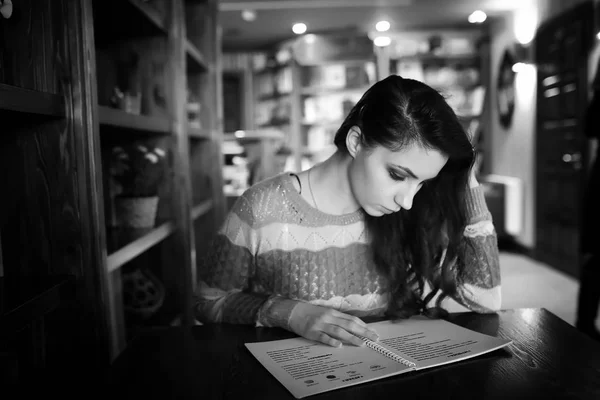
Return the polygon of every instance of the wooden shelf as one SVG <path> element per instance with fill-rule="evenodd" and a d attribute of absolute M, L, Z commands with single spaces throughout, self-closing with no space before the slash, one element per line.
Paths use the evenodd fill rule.
<path fill-rule="evenodd" d="M 206 200 L 197 205 L 192 208 L 191 213 L 191 220 L 195 220 L 209 212 L 213 207 L 213 202 L 210 200 Z"/>
<path fill-rule="evenodd" d="M 279 64 L 275 65 L 271 64 L 264 67 L 258 70 L 253 71 L 253 73 L 257 75 L 272 74 L 277 72 L 290 66 L 289 62 L 284 64 Z"/>
<path fill-rule="evenodd" d="M 157 36 L 167 37 L 168 33 L 164 15 L 158 10 L 152 6 L 140 0 L 121 0 L 116 8 L 107 5 L 106 0 L 93 0 L 94 26 L 96 44 L 103 46 L 103 45 L 119 41 L 124 38 L 146 37 Z"/>
<path fill-rule="evenodd" d="M 60 303 L 64 300 L 65 294 L 73 284 L 75 277 L 70 275 L 62 275 L 58 276 L 30 277 L 19 279 L 12 279 L 4 277 L 0 278 L 0 333 L 15 332 L 20 330 L 31 322 L 40 318 L 59 307 Z"/>
<path fill-rule="evenodd" d="M 175 227 L 173 223 L 167 222 L 152 230 L 145 235 L 137 239 L 114 252 L 107 257 L 107 272 L 110 273 L 116 271 L 125 264 L 146 251 L 166 238 L 173 233 Z"/>
<path fill-rule="evenodd" d="M 276 93 L 260 95 L 258 98 L 259 103 L 260 102 L 265 102 L 277 100 L 281 100 L 287 98 L 291 96 L 290 92 L 287 93 Z"/>
<path fill-rule="evenodd" d="M 120 110 L 104 106 L 99 106 L 99 119 L 101 125 L 109 126 L 137 131 L 149 134 L 161 134 L 165 135 L 170 133 L 170 127 L 169 120 L 165 118 L 131 114 Z"/>
<path fill-rule="evenodd" d="M 53 117 L 65 117 L 65 106 L 64 99 L 60 95 L 31 90 L 21 88 L 4 84 L 0 84 L 0 110 L 16 112 Z"/>
<path fill-rule="evenodd" d="M 314 126 L 335 127 L 335 126 L 340 127 L 343 122 L 343 120 L 337 121 L 316 121 L 312 122 L 310 121 L 304 120 L 300 123 L 304 126 L 309 126 L 307 127 Z"/>
<path fill-rule="evenodd" d="M 192 128 L 188 126 L 188 135 L 190 138 L 197 139 L 211 139 L 212 135 L 210 131 L 206 129 L 198 128 Z"/>
<path fill-rule="evenodd" d="M 242 145 L 253 142 L 264 140 L 281 140 L 285 139 L 285 135 L 281 131 L 277 129 L 270 130 L 262 129 L 263 130 L 255 131 L 251 130 L 245 131 L 241 131 L 241 133 L 225 133 L 223 136 L 223 140 L 228 141 L 235 141 Z"/>
<path fill-rule="evenodd" d="M 352 88 L 334 88 L 312 87 L 306 87 L 301 90 L 302 95 L 311 96 L 318 96 L 334 94 L 357 93 L 363 94 L 370 86 L 368 85 L 363 86 Z"/>
<path fill-rule="evenodd" d="M 187 65 L 188 71 L 193 72 L 203 72 L 209 70 L 204 56 L 195 45 L 186 39 L 185 42 L 185 46 L 187 58 Z"/>
<path fill-rule="evenodd" d="M 164 17 L 166 16 L 160 14 L 160 12 L 151 6 L 145 3 L 140 0 L 128 0 L 129 3 L 135 8 L 151 23 L 159 30 L 163 33 L 167 35 L 167 30 L 165 24 Z"/>
<path fill-rule="evenodd" d="M 397 57 L 393 57 L 391 61 L 419 61 L 428 62 L 451 63 L 462 62 L 472 64 L 480 60 L 480 56 L 477 52 L 472 54 L 448 54 L 444 55 L 442 54 L 438 55 L 434 54 L 420 54 L 404 56 Z"/>
<path fill-rule="evenodd" d="M 286 119 L 282 120 L 273 120 L 267 123 L 263 124 L 259 126 L 260 129 L 267 128 L 276 127 L 280 127 L 290 125 L 292 123 L 290 119 Z"/>

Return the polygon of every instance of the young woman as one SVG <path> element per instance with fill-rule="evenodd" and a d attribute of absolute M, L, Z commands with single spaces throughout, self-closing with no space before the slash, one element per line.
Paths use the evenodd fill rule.
<path fill-rule="evenodd" d="M 333 346 L 345 343 L 362 345 L 356 334 L 377 339 L 376 333 L 368 329 L 360 317 L 386 315 L 392 318 L 404 318 L 421 313 L 435 317 L 444 315 L 447 310 L 473 310 L 479 312 L 492 312 L 500 309 L 500 276 L 496 234 L 481 190 L 472 172 L 474 153 L 469 138 L 452 110 L 438 92 L 418 81 L 391 76 L 372 86 L 350 112 L 335 136 L 337 152 L 324 162 L 298 174 L 285 173 L 256 184 L 241 196 L 231 210 L 200 270 L 200 282 L 197 292 L 196 315 L 201 322 L 225 322 L 284 328 L 304 337 Z"/>

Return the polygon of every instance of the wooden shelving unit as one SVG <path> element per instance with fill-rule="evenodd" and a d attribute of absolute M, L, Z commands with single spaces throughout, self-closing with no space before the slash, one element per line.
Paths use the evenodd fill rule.
<path fill-rule="evenodd" d="M 39 91 L 26 89 L 10 85 L 0 84 L 0 110 L 50 117 L 65 117 L 65 105 L 63 97 L 61 95 Z"/>
<path fill-rule="evenodd" d="M 0 329 L 15 342 L 0 343 L 0 351 L 14 348 L 18 379 L 27 379 L 29 366 L 37 371 L 46 368 L 73 379 L 108 366 L 129 343 L 129 316 L 124 305 L 123 277 L 134 268 L 148 268 L 164 286 L 167 298 L 155 316 L 143 321 L 139 327 L 146 328 L 178 321 L 183 325 L 194 324 L 192 298 L 197 272 L 194 262 L 225 216 L 220 148 L 222 134 L 220 56 L 216 0 L 197 1 L 183 0 L 122 0 L 117 4 L 103 0 L 54 0 L 42 6 L 39 2 L 14 2 L 13 19 L 1 21 L 4 34 L 0 39 L 0 114 L 5 128 L 0 137 L 0 179 L 3 189 L 0 220 Z M 131 233 L 115 218 L 117 190 L 112 179 L 111 151 L 117 146 L 138 143 L 164 150 L 166 159 L 154 226 Z M 200 130 L 190 126 L 186 109 L 189 91 L 201 105 Z"/>
<path fill-rule="evenodd" d="M 207 214 L 213 207 L 213 202 L 209 200 L 201 202 L 201 203 L 195 206 L 194 206 L 191 212 L 191 220 L 195 220 Z"/>
<path fill-rule="evenodd" d="M 129 243 L 107 256 L 107 273 L 113 273 L 128 262 L 132 260 L 139 255 L 143 253 L 153 246 L 155 246 L 174 232 L 175 228 L 174 224 L 170 222 L 167 222 L 151 230 L 147 233 L 139 238 Z"/>
<path fill-rule="evenodd" d="M 141 115 L 137 115 L 105 106 L 98 106 L 98 113 L 100 125 L 110 126 L 117 128 L 122 128 L 137 131 L 141 133 L 152 134 L 168 134 L 170 130 L 170 123 L 169 119 L 162 117 L 156 117 Z"/>
<path fill-rule="evenodd" d="M 167 176 L 171 177 L 159 191 L 157 226 L 123 242 L 118 230 L 108 226 L 114 223 L 112 203 L 117 199 L 108 176 L 110 158 L 103 156 L 103 205 L 107 236 L 115 250 L 108 253 L 105 265 L 106 294 L 110 298 L 108 314 L 112 357 L 119 355 L 132 333 L 127 331 L 128 320 L 140 319 L 123 311 L 122 276 L 137 268 L 147 269 L 161 281 L 166 291 L 166 300 L 154 317 L 141 321 L 141 325 L 151 326 L 178 319 L 183 325 L 193 323 L 192 296 L 195 285 L 196 265 L 192 265 L 198 241 L 206 242 L 216 230 L 222 185 L 221 170 L 214 167 L 219 149 L 220 121 L 219 84 L 220 78 L 218 66 L 219 52 L 216 18 L 216 1 L 163 0 L 150 3 L 130 0 L 127 13 L 131 19 L 143 19 L 144 31 L 133 33 L 124 29 L 117 34 L 105 31 L 103 21 L 95 21 L 97 55 L 95 75 L 98 83 L 98 132 L 102 154 L 110 154 L 113 146 L 132 142 L 146 147 L 161 146 L 169 155 Z M 107 106 L 108 102 L 113 102 L 108 89 L 115 85 L 124 85 L 122 91 L 137 84 L 142 98 L 140 113 L 133 114 Z M 192 128 L 185 111 L 189 92 L 201 103 L 200 128 Z M 109 15 L 101 0 L 92 0 L 95 13 L 110 23 Z M 141 265 L 136 261 L 150 251 L 154 255 Z M 200 218 L 204 223 L 198 230 L 194 225 Z M 195 189 L 197 181 L 205 185 Z M 124 84 L 119 76 L 128 78 Z M 144 65 L 154 66 L 144 69 Z"/>
<path fill-rule="evenodd" d="M 158 29 L 166 34 L 167 30 L 165 22 L 165 15 L 161 14 L 158 10 L 140 0 L 129 0 L 123 5 L 127 8 L 133 8 L 133 14 L 137 11 Z"/>
<path fill-rule="evenodd" d="M 6 278 L 0 278 L 0 303 L 2 307 L 0 311 L 0 336 L 9 332 L 17 332 L 24 328 L 33 321 L 38 320 L 59 307 L 64 297 L 70 295 L 69 290 L 73 289 L 74 276 L 68 275 L 51 276 L 22 279 Z"/>
<path fill-rule="evenodd" d="M 195 45 L 188 40 L 185 40 L 185 46 L 187 58 L 187 66 L 188 70 L 195 72 L 205 71 L 209 68 L 202 53 L 198 49 Z"/>
<path fill-rule="evenodd" d="M 212 137 L 212 133 L 208 130 L 199 128 L 192 128 L 188 127 L 188 135 L 190 138 L 197 139 L 209 139 Z"/>

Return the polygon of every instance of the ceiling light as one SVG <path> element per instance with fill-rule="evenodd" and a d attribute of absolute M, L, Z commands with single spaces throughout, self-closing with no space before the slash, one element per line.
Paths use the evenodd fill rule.
<path fill-rule="evenodd" d="M 469 15 L 468 20 L 471 23 L 483 23 L 487 18 L 487 17 L 486 13 L 480 10 L 478 10 L 473 12 L 473 13 Z"/>
<path fill-rule="evenodd" d="M 597 39 L 600 40 L 600 32 L 598 32 L 596 36 Z"/>
<path fill-rule="evenodd" d="M 377 22 L 376 26 L 376 30 L 379 32 L 384 32 L 389 30 L 390 28 L 390 24 L 388 21 L 384 20 Z"/>
<path fill-rule="evenodd" d="M 516 62 L 518 63 L 513 64 L 512 69 L 513 72 L 517 73 L 525 69 L 525 64 L 521 62 Z"/>
<path fill-rule="evenodd" d="M 296 34 L 302 34 L 306 32 L 307 31 L 307 27 L 306 24 L 302 23 L 295 23 L 292 28 L 292 31 Z"/>
<path fill-rule="evenodd" d="M 374 42 L 375 46 L 382 47 L 383 47 L 387 46 L 391 44 L 391 38 L 387 36 L 377 36 L 376 38 L 375 36 Z"/>
<path fill-rule="evenodd" d="M 242 15 L 242 19 L 249 22 L 254 21 L 256 18 L 256 12 L 253 10 L 243 10 L 241 14 Z"/>

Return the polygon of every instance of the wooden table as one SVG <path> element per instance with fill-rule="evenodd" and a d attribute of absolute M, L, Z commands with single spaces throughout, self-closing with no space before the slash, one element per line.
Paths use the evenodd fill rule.
<path fill-rule="evenodd" d="M 485 315 L 470 313 L 453 314 L 449 319 L 454 323 L 485 334 L 512 339 L 514 343 L 507 347 L 469 360 L 418 372 L 413 372 L 311 396 L 310 399 L 410 399 L 425 398 L 448 399 L 600 399 L 600 345 L 545 309 L 516 309 Z M 125 398 L 197 399 L 293 399 L 292 395 L 247 351 L 243 343 L 287 338 L 295 336 L 285 330 L 223 324 L 198 326 L 190 328 L 160 328 L 136 339 L 115 361 L 110 372 L 110 394 L 130 396 Z"/>

